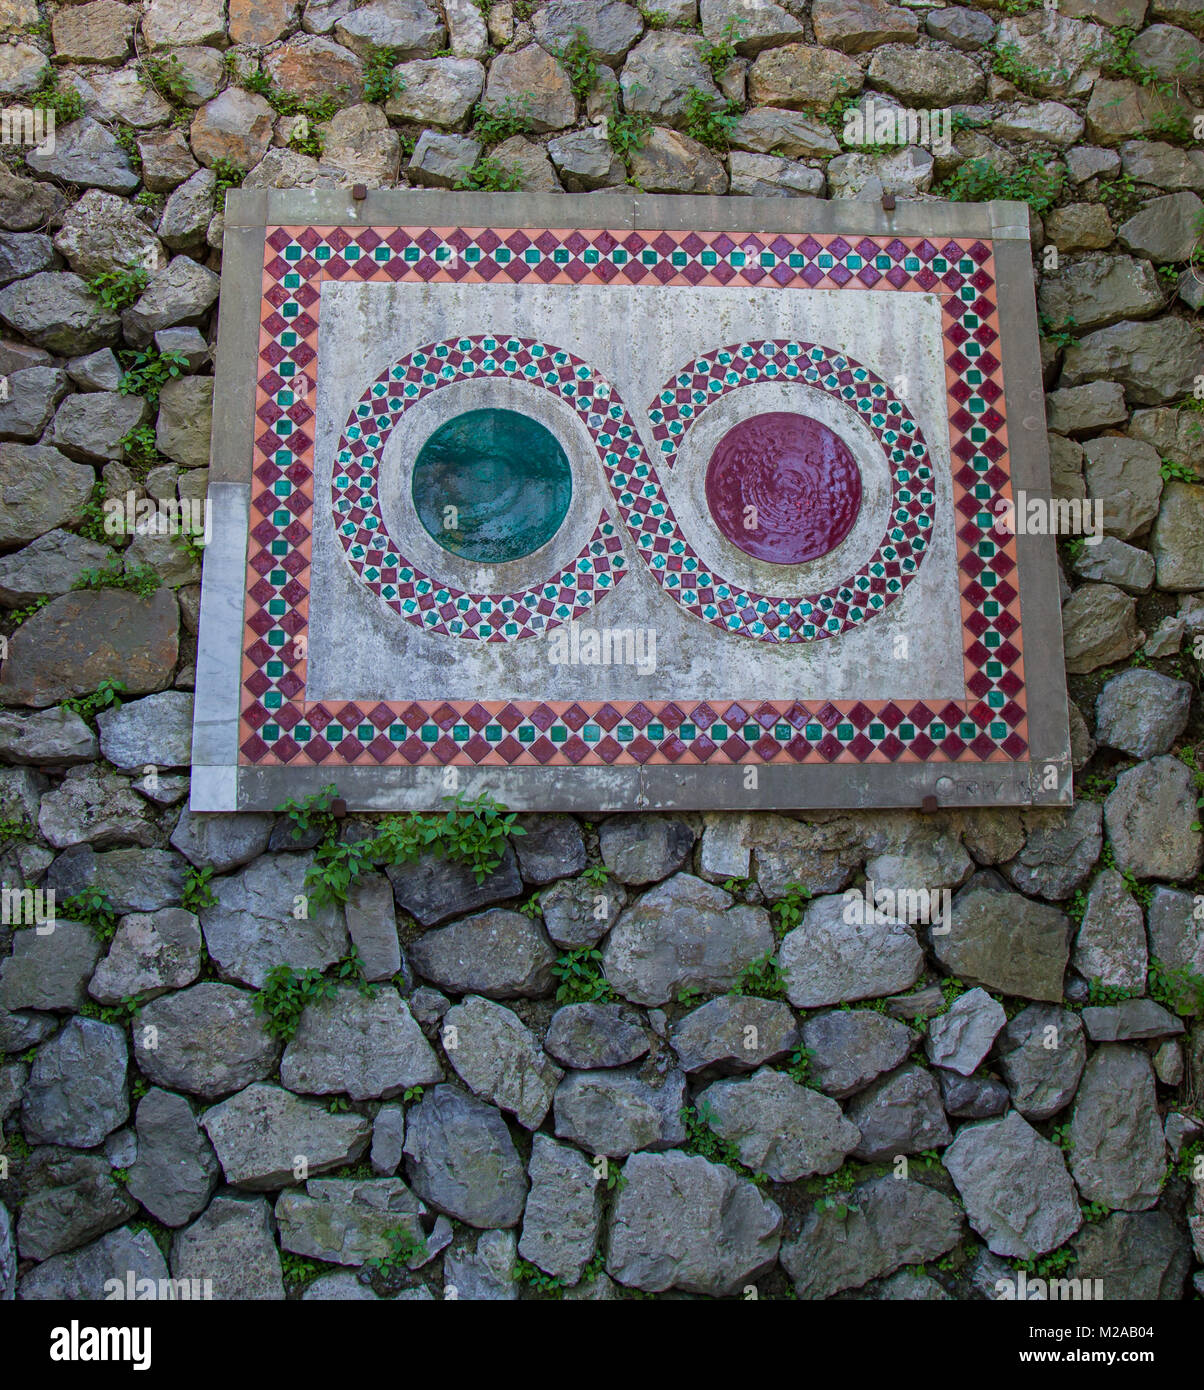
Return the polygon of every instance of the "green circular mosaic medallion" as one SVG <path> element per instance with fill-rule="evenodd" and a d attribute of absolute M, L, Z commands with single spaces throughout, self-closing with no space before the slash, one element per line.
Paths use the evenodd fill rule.
<path fill-rule="evenodd" d="M 412 496 L 421 524 L 443 549 L 463 558 L 484 563 L 498 563 L 518 559 L 539 549 L 555 535 L 566 515 L 572 494 L 571 468 L 561 445 L 549 430 L 531 418 L 511 410 L 490 408 L 468 411 L 446 421 L 422 445 L 413 470 Z"/>

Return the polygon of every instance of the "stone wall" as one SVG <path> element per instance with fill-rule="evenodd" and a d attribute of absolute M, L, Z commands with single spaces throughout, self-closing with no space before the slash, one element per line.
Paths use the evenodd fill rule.
<path fill-rule="evenodd" d="M 0 828 L 5 885 L 56 890 L 56 926 L 0 926 L 0 1297 L 104 1297 L 109 1279 L 200 1279 L 217 1298 L 616 1298 L 663 1293 L 804 1298 L 994 1298 L 1027 1259 L 1038 1276 L 1103 1280 L 1106 1297 L 1179 1299 L 1204 1290 L 1204 1025 L 1197 644 L 1204 640 L 1204 458 L 1198 280 L 1204 164 L 1198 126 L 1204 17 L 1194 0 L 1060 0 L 1059 4 L 889 5 L 877 0 L 733 0 L 475 4 L 468 0 L 162 0 L 60 4 L 0 0 L 0 94 L 11 107 L 58 104 L 54 151 L 9 146 L 0 167 L 0 596 L 9 651 L 0 676 Z M 197 552 L 173 536 L 106 536 L 101 498 L 204 496 L 224 186 L 423 185 L 853 197 L 1028 196 L 1033 218 L 1056 495 L 1102 502 L 1106 536 L 1097 547 L 1061 541 L 1079 801 L 1069 813 L 747 815 L 528 817 L 483 883 L 459 860 L 428 857 L 358 878 L 345 907 L 315 902 L 305 880 L 323 846 L 375 833 L 365 824 L 261 815 L 194 818 L 185 810 L 198 593 Z M 916 109 L 955 104 L 953 149 L 844 149 L 842 112 L 855 98 Z M 866 882 L 887 891 L 951 890 L 950 920 L 934 925 L 856 913 L 841 894 Z M 277 966 L 311 1001 L 289 1013 Z"/>

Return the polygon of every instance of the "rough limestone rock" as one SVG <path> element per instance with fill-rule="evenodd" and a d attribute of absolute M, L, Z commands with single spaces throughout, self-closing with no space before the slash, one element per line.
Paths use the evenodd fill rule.
<path fill-rule="evenodd" d="M 547 1058 L 536 1038 L 510 1009 L 479 996 L 470 996 L 445 1014 L 441 1036 L 446 1056 L 461 1080 L 480 1098 L 514 1115 L 523 1127 L 533 1131 L 541 1125 L 564 1072 Z"/>
<path fill-rule="evenodd" d="M 734 987 L 746 965 L 773 952 L 775 943 L 768 915 L 763 909 L 744 905 L 732 906 L 733 898 L 721 889 L 681 872 L 648 891 L 634 905 L 626 909 L 607 939 L 603 954 L 603 967 L 607 980 L 626 1000 L 646 1006 L 662 1005 L 689 988 L 712 994 Z"/>
<path fill-rule="evenodd" d="M 632 817 L 615 815 L 599 827 L 599 846 L 605 866 L 613 876 L 626 885 L 643 885 L 660 881 L 683 867 L 689 858 L 694 842 L 694 833 L 684 821 L 666 816 Z"/>
<path fill-rule="evenodd" d="M 1154 1206 L 1160 1194 L 1165 1174 L 1165 1143 L 1156 1100 L 1154 1076 L 1146 1052 L 1116 1043 L 1098 1047 L 1088 1062 L 1075 1101 L 1068 1132 L 1073 1143 L 1069 1165 L 1084 1200 L 1100 1202 L 1114 1211 L 1142 1211 Z"/>
<path fill-rule="evenodd" d="M 627 892 L 617 880 L 610 878 L 600 887 L 582 878 L 560 880 L 544 891 L 540 898 L 540 908 L 548 934 L 556 945 L 568 948 L 595 945 L 616 922 L 628 899 Z"/>
<path fill-rule="evenodd" d="M 949 933 L 933 936 L 933 949 L 941 967 L 966 983 L 1029 999 L 1056 1001 L 1062 998 L 1062 983 L 1069 954 L 1070 926 L 1060 909 L 1033 901 L 1019 894 L 997 892 L 987 888 L 970 886 L 954 898 Z"/>
<path fill-rule="evenodd" d="M 512 846 L 508 845 L 500 865 L 479 884 L 470 866 L 430 854 L 403 865 L 390 866 L 387 870 L 398 906 L 424 927 L 432 926 L 491 903 L 518 896 L 523 892 L 523 885 Z"/>
<path fill-rule="evenodd" d="M 1108 837 L 1113 847 L 1117 869 L 1134 873 L 1139 878 L 1158 878 L 1172 881 L 1191 880 L 1199 870 L 1204 852 L 1204 837 L 1191 827 L 1196 821 L 1196 794 L 1189 770 L 1176 758 L 1160 755 L 1121 774 L 1103 809 Z"/>
<path fill-rule="evenodd" d="M 996 1255 L 1030 1258 L 1057 1248 L 1079 1229 L 1083 1221 L 1073 1185 L 1058 1147 L 1040 1136 L 1018 1112 L 1012 1110 L 1005 1118 L 963 1126 L 943 1156 L 944 1164 L 965 1203 L 969 1222 Z"/>
<path fill-rule="evenodd" d="M 729 1168 L 711 1163 L 701 1156 L 674 1151 L 662 1154 L 636 1153 L 623 1166 L 626 1181 L 616 1200 L 607 1254 L 607 1272 L 619 1283 L 653 1293 L 673 1288 L 710 1297 L 728 1297 L 770 1270 L 777 1256 L 782 1218 L 780 1209 Z"/>
<path fill-rule="evenodd" d="M 709 1127 L 723 1140 L 734 1145 L 742 1163 L 756 1173 L 765 1173 L 776 1182 L 790 1182 L 813 1175 L 834 1172 L 860 1141 L 860 1131 L 843 1116 L 839 1104 L 770 1067 L 763 1067 L 746 1079 L 716 1081 L 699 1093 L 697 1104 Z"/>
<path fill-rule="evenodd" d="M 680 1018 L 671 1030 L 670 1043 L 686 1073 L 702 1072 L 726 1074 L 748 1071 L 789 1056 L 798 1045 L 799 1033 L 794 1014 L 786 1004 L 753 996 L 724 996 L 710 1001 Z"/>
<path fill-rule="evenodd" d="M 1135 600 L 1114 586 L 1107 584 L 1082 584 L 1067 600 L 1062 609 L 1064 647 L 1067 672 L 1081 674 L 1121 660 L 1131 654 L 1144 641 L 1144 634 L 1137 626 Z"/>
<path fill-rule="evenodd" d="M 260 857 L 242 870 L 211 882 L 216 904 L 201 909 L 201 922 L 209 954 L 223 979 L 260 988 L 276 965 L 287 964 L 296 969 L 311 968 L 324 969 L 346 954 L 348 941 L 341 910 L 329 905 L 320 906 L 309 900 L 304 880 L 314 861 L 311 852 Z M 296 917 L 298 898 L 307 901 L 307 916 Z"/>
<path fill-rule="evenodd" d="M 749 73 L 749 98 L 753 105 L 808 110 L 821 113 L 827 111 L 838 96 L 855 95 L 861 89 L 864 79 L 860 66 L 850 57 L 819 47 L 794 42 L 770 49 L 757 56 Z"/>
<path fill-rule="evenodd" d="M 161 768 L 185 767 L 190 763 L 193 708 L 193 695 L 183 691 L 166 691 L 124 704 L 116 709 L 102 712 L 97 718 L 102 754 L 114 766 L 124 769 L 143 768 L 149 763 Z"/>
<path fill-rule="evenodd" d="M 30 1143 L 63 1144 L 78 1148 L 93 1148 L 124 1123 L 129 1114 L 129 1098 L 126 1080 L 128 1048 L 124 1032 L 113 1025 L 78 1016 L 71 1018 L 57 1035 L 38 1050 L 27 1082 L 21 1116 L 22 1130 Z"/>
<path fill-rule="evenodd" d="M 938 1069 L 937 1076 L 944 1108 L 949 1116 L 964 1119 L 984 1119 L 1004 1114 L 1010 1105 L 1007 1086 L 993 1077 L 985 1076 L 964 1077 L 953 1071 Z"/>
<path fill-rule="evenodd" d="M 1085 879 L 1098 858 L 1101 847 L 1101 809 L 1097 804 L 1081 800 L 1070 810 L 1036 810 L 1025 813 L 1022 818 L 1026 833 L 1025 847 L 1017 857 L 1004 867 L 1004 872 L 1012 884 L 1024 893 L 1059 900 L 1068 898 Z"/>
<path fill-rule="evenodd" d="M 151 914 L 130 914 L 121 919 L 105 959 L 100 962 L 89 986 L 89 993 L 102 1004 L 117 1004 L 130 997 L 148 998 L 192 984 L 200 972 L 201 933 L 195 915 L 182 908 L 167 908 Z"/>
<path fill-rule="evenodd" d="M 1154 890 L 1148 910 L 1148 926 L 1150 957 L 1173 969 L 1185 969 L 1193 973 L 1204 975 L 1204 922 L 1196 918 L 1194 894 L 1157 885 Z"/>
<path fill-rule="evenodd" d="M 390 1254 L 389 1232 L 405 1231 L 415 1243 L 423 1240 L 423 1231 L 419 1218 L 424 1209 L 417 1198 L 400 1178 L 372 1179 L 320 1179 L 308 1181 L 304 1194 L 296 1189 L 284 1190 L 276 1201 L 275 1210 L 282 1248 L 306 1257 L 329 1263 L 357 1266 Z"/>
<path fill-rule="evenodd" d="M 370 981 L 389 980 L 398 973 L 402 965 L 394 902 L 391 886 L 382 874 L 367 873 L 360 876 L 349 888 L 344 913 L 349 935 L 359 955 L 364 978 Z"/>
<path fill-rule="evenodd" d="M 915 1153 L 946 1145 L 951 1137 L 936 1082 L 931 1073 L 915 1063 L 909 1063 L 880 1078 L 850 1100 L 846 1108 L 847 1119 L 860 1130 L 861 1138 L 852 1152 L 865 1162 L 890 1161 L 900 1154 Z"/>
<path fill-rule="evenodd" d="M 40 1261 L 59 1253 L 74 1249 L 121 1225 L 136 1213 L 137 1205 L 113 1179 L 111 1165 L 105 1156 L 77 1153 L 58 1147 L 37 1148 L 21 1167 L 26 1195 L 17 1223 L 17 1245 L 21 1257 Z"/>
<path fill-rule="evenodd" d="M 606 1070 L 591 1072 L 570 1072 L 560 1083 L 554 1095 L 555 1134 L 560 1138 L 571 1140 L 588 1153 L 619 1157 L 641 1149 L 666 1149 L 685 1142 L 686 1130 L 680 1113 L 686 1102 L 686 1085 L 683 1073 L 670 1073 L 664 1078 L 647 1079 L 636 1070 Z"/>
<path fill-rule="evenodd" d="M 1120 383 L 1124 389 L 1129 405 L 1158 405 L 1191 393 L 1194 377 L 1200 372 L 1204 353 L 1197 334 L 1183 319 L 1164 317 L 1150 321 L 1128 321 L 1090 332 L 1065 349 L 1060 385 L 1073 387 L 1099 378 Z"/>
<path fill-rule="evenodd" d="M 131 843 L 149 847 L 157 837 L 145 803 L 132 791 L 124 780 L 99 765 L 71 768 L 57 789 L 43 796 L 37 819 L 40 833 L 56 850 L 87 844 L 102 848 Z"/>
<path fill-rule="evenodd" d="M 1133 669 L 1118 674 L 1107 683 L 1096 701 L 1096 738 L 1100 744 L 1118 749 L 1140 759 L 1169 751 L 1186 724 L 1191 700 L 1191 685 L 1184 681 L 1177 681 L 1151 670 Z"/>
<path fill-rule="evenodd" d="M 185 805 L 169 842 L 197 869 L 211 868 L 215 874 L 223 874 L 258 857 L 266 851 L 275 819 L 271 814 L 245 813 L 193 813 Z"/>
<path fill-rule="evenodd" d="M 256 1082 L 204 1112 L 202 1121 L 228 1182 L 254 1190 L 277 1189 L 295 1181 L 298 1156 L 305 1158 L 308 1173 L 317 1174 L 357 1161 L 369 1144 L 372 1123 L 356 1112 L 330 1114 L 319 1102 L 298 1097 L 275 1085 Z"/>
<path fill-rule="evenodd" d="M 123 682 L 130 697 L 162 689 L 171 682 L 178 653 L 179 609 L 173 592 L 160 588 L 147 599 L 120 589 L 85 590 L 62 595 L 25 622 L 10 641 L 10 657 L 0 672 L 0 699 L 11 705 L 51 706 L 67 698 L 92 693 L 105 680 Z"/>
<path fill-rule="evenodd" d="M 443 1079 L 443 1067 L 394 987 L 382 984 L 367 995 L 351 984 L 341 984 L 333 996 L 309 1003 L 303 1010 L 295 1034 L 285 1049 L 280 1068 L 281 1082 L 292 1091 L 308 1094 L 346 1094 L 355 1100 L 393 1097 L 414 1086 L 431 1085 Z"/>
<path fill-rule="evenodd" d="M 210 1280 L 210 1295 L 213 1299 L 247 1301 L 283 1300 L 284 1291 L 279 1254 L 273 1238 L 271 1206 L 265 1199 L 221 1195 L 215 1198 L 198 1220 L 174 1236 L 171 1251 L 171 1272 L 176 1279 Z"/>
<path fill-rule="evenodd" d="M 94 760 L 100 755 L 97 737 L 75 711 L 59 708 L 27 714 L 0 710 L 0 762 L 16 764 L 51 765 L 64 767 Z"/>
<path fill-rule="evenodd" d="M 903 44 L 914 42 L 917 36 L 919 20 L 909 11 L 879 0 L 815 0 L 811 10 L 817 41 L 826 47 L 852 54 L 866 52 L 882 44 Z"/>
<path fill-rule="evenodd" d="M 1200 528 L 1204 518 L 1204 486 L 1174 481 L 1165 486 L 1160 509 L 1151 535 L 1150 546 L 1156 562 L 1158 587 L 1172 591 L 1196 590 L 1204 585 L 1204 544 L 1200 537 Z"/>
<path fill-rule="evenodd" d="M 405 1113 L 402 1103 L 381 1105 L 374 1120 L 370 1157 L 373 1172 L 380 1176 L 394 1175 L 401 1164 L 405 1133 Z"/>
<path fill-rule="evenodd" d="M 444 1262 L 444 1293 L 454 1289 L 454 1297 L 461 1300 L 480 1301 L 517 1301 L 519 1295 L 516 1280 L 516 1241 L 513 1231 L 490 1229 L 477 1237 L 474 1249 L 470 1251 L 463 1245 L 449 1249 Z"/>
<path fill-rule="evenodd" d="M 586 867 L 587 857 L 581 829 L 570 815 L 538 814 L 520 817 L 519 824 L 524 833 L 512 841 L 522 876 L 526 883 L 543 884 L 579 873 Z"/>
<path fill-rule="evenodd" d="M 980 987 L 969 991 L 955 999 L 946 1013 L 932 1020 L 927 1031 L 926 1044 L 927 1055 L 934 1066 L 951 1070 L 968 1077 L 977 1069 L 989 1052 L 997 1035 L 1007 1021 L 1003 1007 Z"/>
<path fill-rule="evenodd" d="M 540 1133 L 533 1138 L 531 1157 L 528 1169 L 531 1185 L 524 1212 L 517 1254 L 568 1285 L 576 1284 L 596 1249 L 602 1214 L 602 1189 L 591 1162 L 575 1148 L 558 1142 Z"/>
<path fill-rule="evenodd" d="M 127 1191 L 161 1223 L 174 1227 L 185 1225 L 205 1209 L 218 1183 L 220 1168 L 212 1147 L 198 1120 L 196 1110 L 186 1098 L 154 1086 L 139 1102 L 136 1117 L 138 1146 L 136 1160 L 130 1169 Z"/>
<path fill-rule="evenodd" d="M 722 194 L 729 191 L 727 174 L 722 163 L 700 142 L 681 132 L 658 126 L 652 130 L 646 142 L 632 155 L 632 177 L 649 192 L 674 193 Z"/>
<path fill-rule="evenodd" d="M 115 1280 L 125 1295 L 131 1273 L 135 1281 L 152 1280 L 157 1298 L 161 1280 L 168 1279 L 168 1267 L 150 1230 L 133 1231 L 122 1226 L 79 1249 L 53 1256 L 35 1267 L 21 1280 L 19 1292 L 22 1301 L 100 1301 L 115 1293 Z"/>
<path fill-rule="evenodd" d="M 6 445 L 0 463 L 0 547 L 7 549 L 32 541 L 61 526 L 75 524 L 83 519 L 83 508 L 90 497 L 94 481 L 93 471 L 84 465 L 73 463 L 55 449 L 45 445 Z"/>
<path fill-rule="evenodd" d="M 558 956 L 538 923 L 516 911 L 493 909 L 426 933 L 410 944 L 409 957 L 418 973 L 442 988 L 458 994 L 476 993 L 492 998 L 536 997 L 547 992 L 552 981 L 551 968 Z"/>
<path fill-rule="evenodd" d="M 957 1244 L 962 1234 L 962 1217 L 956 1205 L 944 1194 L 914 1179 L 898 1180 L 889 1175 L 862 1183 L 842 1197 L 840 1204 L 824 1204 L 805 1213 L 798 1237 L 783 1244 L 780 1261 L 793 1282 L 797 1298 L 822 1300 L 843 1290 L 858 1288 L 903 1266 L 934 1260 Z"/>
<path fill-rule="evenodd" d="M 561 1007 L 551 1018 L 544 1041 L 544 1050 L 565 1067 L 584 1070 L 619 1067 L 639 1060 L 649 1052 L 649 1036 L 638 1015 L 621 1005 L 584 1002 Z"/>
<path fill-rule="evenodd" d="M 1163 296 L 1156 272 L 1150 262 L 1125 256 L 1111 256 L 1073 262 L 1043 276 L 1038 296 L 1038 308 L 1056 327 L 1072 323 L 1076 330 L 1092 330 L 1128 319 L 1143 319 L 1155 314 L 1163 305 Z"/>
<path fill-rule="evenodd" d="M 1141 906 L 1126 889 L 1123 878 L 1116 869 L 1105 868 L 1098 873 L 1091 887 L 1071 957 L 1074 968 L 1088 981 L 1098 980 L 1103 986 L 1137 992 L 1144 991 L 1148 964 L 1145 926 Z"/>
<path fill-rule="evenodd" d="M 699 56 L 696 41 L 685 35 L 668 31 L 648 33 L 628 56 L 620 78 L 624 108 L 629 111 L 644 113 L 657 125 L 683 125 L 688 94 L 695 89 L 717 104 L 721 99 L 710 72 Z"/>
<path fill-rule="evenodd" d="M 253 994 L 225 984 L 205 982 L 152 1001 L 138 1012 L 133 1033 L 137 1066 L 149 1080 L 167 1089 L 182 1090 L 210 1101 L 268 1076 L 278 1061 L 281 1045 L 268 1034 L 254 1006 Z"/>
<path fill-rule="evenodd" d="M 467 1224 L 485 1229 L 515 1227 L 521 1217 L 528 1187 L 523 1166 L 502 1116 L 492 1107 L 446 1083 L 425 1094 L 408 1112 L 405 1151 L 407 1176 L 414 1190 L 430 1205 Z"/>
<path fill-rule="evenodd" d="M 1106 1298 L 1144 1301 L 1181 1299 L 1191 1263 L 1191 1249 L 1186 1234 L 1167 1211 L 1161 1209 L 1134 1213 L 1117 1212 L 1084 1226 L 1072 1245 L 1079 1259 L 1071 1273 L 1082 1281 L 1101 1279 Z"/>
<path fill-rule="evenodd" d="M 14 935 L 12 953 L 0 962 L 0 1009 L 11 1010 L 31 1009 L 58 1012 L 75 1012 L 87 1002 L 87 987 L 103 948 L 94 931 L 84 924 L 56 917 L 52 931 L 39 932 L 36 926 L 17 931 Z"/>
<path fill-rule="evenodd" d="M 70 183 L 114 194 L 130 194 L 137 186 L 140 178 L 132 165 L 129 154 L 106 125 L 86 115 L 56 130 L 54 148 L 42 152 L 34 148 L 26 152 L 26 163 L 31 170 Z M 73 346 L 63 351 L 87 351 L 87 347 Z"/>
<path fill-rule="evenodd" d="M 843 896 L 832 895 L 815 899 L 807 909 L 801 925 L 786 934 L 779 951 L 779 961 L 784 975 L 787 997 L 796 1007 L 812 1008 L 907 990 L 920 976 L 924 955 L 910 926 L 884 917 L 879 921 L 877 912 L 852 912 Z"/>
<path fill-rule="evenodd" d="M 907 1057 L 915 1041 L 915 1034 L 904 1023 L 867 1009 L 829 1011 L 808 1017 L 802 1025 L 802 1044 L 810 1053 L 809 1079 L 825 1093 L 838 1098 L 845 1098 L 863 1089 L 881 1074 L 895 1070 Z"/>
<path fill-rule="evenodd" d="M 1090 1040 L 1098 1042 L 1134 1041 L 1178 1035 L 1184 1032 L 1184 1023 L 1151 999 L 1129 999 L 1113 1005 L 1087 1007 L 1082 1010 L 1083 1023 Z"/>

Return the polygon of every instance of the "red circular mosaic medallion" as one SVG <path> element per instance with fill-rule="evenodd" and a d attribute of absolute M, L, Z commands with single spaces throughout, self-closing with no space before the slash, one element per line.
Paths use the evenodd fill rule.
<path fill-rule="evenodd" d="M 766 412 L 741 421 L 723 436 L 710 458 L 705 483 L 707 505 L 722 534 L 738 548 L 757 559 L 783 565 L 801 564 L 827 554 L 844 540 L 856 520 L 862 497 L 860 472 L 849 448 L 834 431 L 813 418 L 786 412 Z"/>

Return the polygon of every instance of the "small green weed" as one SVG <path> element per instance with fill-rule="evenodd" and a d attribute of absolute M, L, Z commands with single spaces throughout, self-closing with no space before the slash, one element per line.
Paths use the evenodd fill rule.
<path fill-rule="evenodd" d="M 552 973 L 559 982 L 556 993 L 557 1003 L 606 1002 L 613 998 L 613 991 L 602 970 L 602 952 L 594 947 L 585 946 L 564 952 L 552 967 Z"/>
<path fill-rule="evenodd" d="M 128 270 L 100 272 L 86 282 L 89 292 L 98 298 L 107 309 L 117 313 L 133 304 L 141 295 L 149 280 L 149 273 L 139 266 Z"/>

